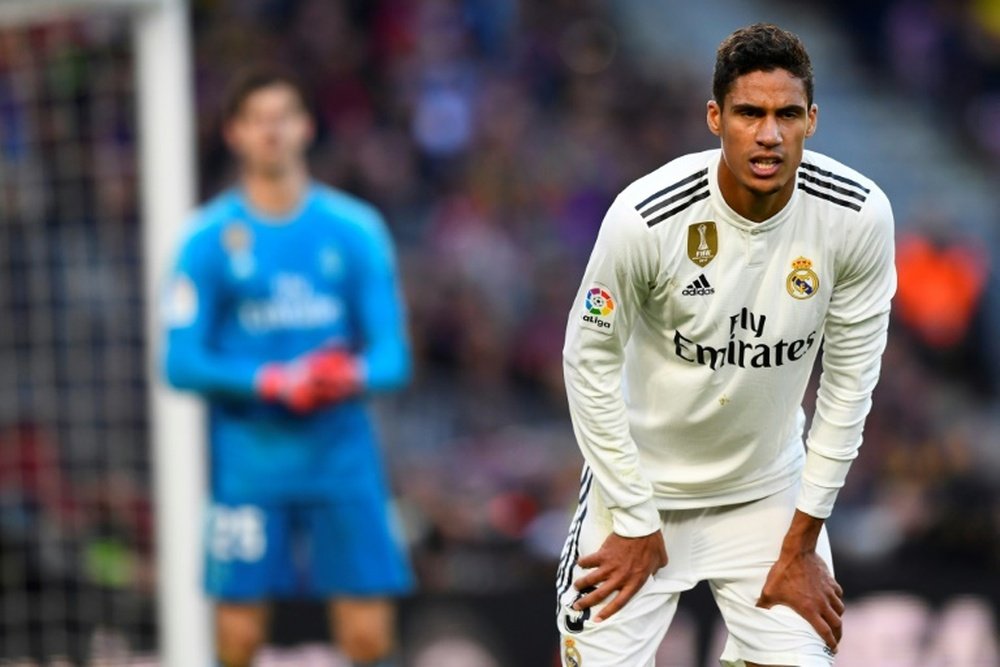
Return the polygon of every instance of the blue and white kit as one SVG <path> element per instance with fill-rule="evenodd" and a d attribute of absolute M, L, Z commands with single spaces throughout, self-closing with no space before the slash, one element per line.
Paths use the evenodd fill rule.
<path fill-rule="evenodd" d="M 303 415 L 261 400 L 255 392 L 255 377 L 264 364 L 287 362 L 318 349 L 335 348 L 351 352 L 359 358 L 366 393 L 388 390 L 403 386 L 410 375 L 410 356 L 391 240 L 379 213 L 365 202 L 320 184 L 312 184 L 294 214 L 276 220 L 254 210 L 240 189 L 229 190 L 202 207 L 190 225 L 166 289 L 162 315 L 167 329 L 165 371 L 172 385 L 201 394 L 208 403 L 211 502 L 206 533 L 206 585 L 209 593 L 224 600 L 256 600 L 289 594 L 328 597 L 339 595 L 393 595 L 411 590 L 414 581 L 405 553 L 393 529 L 378 444 L 362 396 Z"/>

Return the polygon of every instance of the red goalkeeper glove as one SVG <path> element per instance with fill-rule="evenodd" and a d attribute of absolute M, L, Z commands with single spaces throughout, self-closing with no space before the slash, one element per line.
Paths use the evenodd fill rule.
<path fill-rule="evenodd" d="M 343 351 L 325 350 L 309 354 L 292 362 L 267 364 L 259 370 L 255 385 L 258 393 L 265 401 L 281 403 L 295 412 L 306 413 L 326 405 L 341 401 L 360 392 L 362 388 L 361 368 L 356 359 Z"/>
<path fill-rule="evenodd" d="M 320 400 L 311 381 L 308 366 L 300 361 L 285 363 L 272 363 L 264 365 L 258 372 L 255 381 L 255 387 L 258 394 L 264 401 L 282 404 L 295 412 L 306 413 L 319 406 Z"/>
<path fill-rule="evenodd" d="M 316 394 L 323 403 L 335 403 L 360 393 L 363 388 L 363 382 L 361 366 L 355 357 L 343 351 L 337 350 L 322 350 L 309 355 L 305 358 Z"/>

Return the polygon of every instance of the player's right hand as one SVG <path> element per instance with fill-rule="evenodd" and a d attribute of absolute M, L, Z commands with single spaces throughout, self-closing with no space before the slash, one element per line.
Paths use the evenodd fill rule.
<path fill-rule="evenodd" d="M 779 604 L 788 606 L 809 622 L 831 650 L 836 652 L 842 637 L 843 625 L 842 617 L 845 610 L 842 587 L 837 583 L 825 562 L 813 551 L 783 551 L 769 572 L 756 606 L 767 609 Z"/>
<path fill-rule="evenodd" d="M 575 581 L 573 586 L 580 591 L 596 588 L 575 602 L 574 608 L 581 611 L 599 604 L 617 590 L 617 595 L 593 618 L 593 622 L 598 623 L 612 616 L 624 606 L 656 571 L 668 564 L 668 558 L 662 533 L 658 530 L 650 535 L 634 538 L 624 537 L 611 533 L 597 552 L 579 559 L 578 566 L 592 570 Z"/>
<path fill-rule="evenodd" d="M 345 351 L 334 349 L 323 349 L 306 356 L 303 360 L 307 367 L 316 392 L 320 400 L 325 403 L 335 403 L 358 394 L 363 390 L 363 384 L 361 366 L 357 358 Z"/>
<path fill-rule="evenodd" d="M 265 401 L 280 403 L 297 413 L 307 413 L 323 406 L 334 404 L 361 392 L 363 388 L 362 373 L 358 361 L 346 351 L 326 349 L 314 352 L 287 363 L 273 363 L 264 365 L 257 374 L 256 383 L 257 392 Z"/>
<path fill-rule="evenodd" d="M 287 363 L 269 363 L 260 368 L 255 379 L 255 387 L 258 395 L 267 402 L 279 403 L 298 413 L 307 413 L 319 407 L 323 401 L 312 379 L 308 365 L 298 361 Z"/>

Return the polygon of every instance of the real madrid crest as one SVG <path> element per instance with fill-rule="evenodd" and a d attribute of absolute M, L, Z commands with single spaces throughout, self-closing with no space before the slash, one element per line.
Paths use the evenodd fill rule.
<path fill-rule="evenodd" d="M 807 299 L 815 295 L 819 288 L 819 277 L 812 269 L 812 261 L 807 258 L 800 256 L 792 262 L 793 271 L 787 276 L 786 286 L 788 293 L 794 298 L 802 300 Z"/>
<path fill-rule="evenodd" d="M 691 260 L 700 266 L 705 266 L 714 259 L 718 252 L 718 233 L 715 221 L 705 221 L 689 225 L 687 243 L 688 255 Z"/>
<path fill-rule="evenodd" d="M 564 656 L 567 667 L 582 667 L 582 659 L 578 649 L 576 648 L 574 639 L 570 638 L 566 638 L 564 642 Z"/>
<path fill-rule="evenodd" d="M 223 247 L 230 254 L 237 254 L 248 251 L 252 245 L 253 239 L 252 233 L 248 226 L 244 223 L 239 221 L 234 221 L 227 224 L 223 231 L 222 238 Z"/>

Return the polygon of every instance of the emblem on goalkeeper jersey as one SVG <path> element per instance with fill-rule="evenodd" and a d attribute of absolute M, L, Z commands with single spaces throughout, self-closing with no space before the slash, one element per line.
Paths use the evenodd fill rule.
<path fill-rule="evenodd" d="M 229 258 L 229 266 L 234 276 L 240 279 L 249 278 L 255 271 L 256 263 L 252 252 L 253 246 L 253 233 L 247 224 L 238 220 L 228 222 L 222 233 L 222 244 Z"/>
<path fill-rule="evenodd" d="M 786 281 L 786 288 L 789 294 L 794 298 L 801 300 L 808 299 L 815 295 L 819 288 L 819 277 L 812 269 L 812 261 L 804 257 L 800 256 L 792 262 L 793 269 L 789 274 Z"/>
<path fill-rule="evenodd" d="M 196 287 L 192 279 L 183 273 L 178 273 L 172 280 L 168 287 L 162 307 L 161 317 L 169 328 L 181 328 L 189 326 L 198 318 L 198 295 Z"/>
<path fill-rule="evenodd" d="M 228 254 L 240 254 L 249 251 L 253 243 L 253 235 L 247 224 L 237 220 L 234 220 L 225 227 L 222 234 L 222 244 Z"/>

